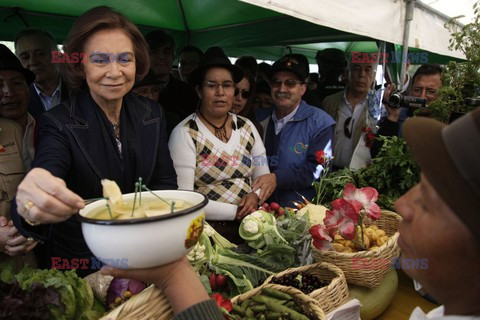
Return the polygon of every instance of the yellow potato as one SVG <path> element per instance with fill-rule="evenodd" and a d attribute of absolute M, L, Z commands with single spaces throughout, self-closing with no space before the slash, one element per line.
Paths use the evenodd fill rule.
<path fill-rule="evenodd" d="M 388 241 L 388 236 L 384 235 L 384 236 L 378 238 L 376 242 L 378 246 L 382 246 L 384 244 Z"/>
<path fill-rule="evenodd" d="M 375 225 L 372 225 L 368 227 L 372 229 L 372 230 L 376 230 L 379 228 Z"/>
<path fill-rule="evenodd" d="M 372 240 L 374 240 L 376 239 L 373 239 L 373 235 L 375 232 L 376 231 L 370 228 L 366 228 L 364 232 L 368 237 L 369 238 Z"/>
<path fill-rule="evenodd" d="M 346 240 L 345 247 L 352 248 L 352 250 L 355 246 L 354 242 L 349 240 Z"/>
<path fill-rule="evenodd" d="M 377 239 L 378 238 L 386 235 L 385 231 L 380 229 L 376 230 Z"/>
<path fill-rule="evenodd" d="M 170 204 L 168 204 L 163 201 L 159 200 L 154 200 L 156 201 L 151 201 L 148 203 L 149 209 L 155 210 L 158 209 L 162 210 L 165 209 L 170 209 L 171 207 L 172 200 L 166 201 Z M 185 207 L 185 202 L 182 200 L 174 200 L 175 204 L 174 205 L 174 210 L 178 210 L 177 211 Z"/>
<path fill-rule="evenodd" d="M 112 210 L 112 213 L 115 213 L 121 215 L 131 215 L 133 206 L 133 203 L 122 203 L 122 205 Z M 144 217 L 145 215 L 144 213 L 147 208 L 148 210 L 148 205 L 143 202 L 142 205 L 139 205 L 139 201 L 137 199 L 135 206 L 135 211 L 134 216 L 137 217 Z"/>
<path fill-rule="evenodd" d="M 375 245 L 376 246 L 371 246 L 368 250 L 368 251 L 372 251 L 378 249 L 379 247 Z"/>
<path fill-rule="evenodd" d="M 101 182 L 103 190 L 103 195 L 106 199 L 108 197 L 107 202 L 111 208 L 116 208 L 122 205 L 122 193 L 119 187 L 115 181 L 110 180 L 106 179 L 102 179 Z"/>
<path fill-rule="evenodd" d="M 338 252 L 344 252 L 345 248 L 344 246 L 338 243 L 333 243 L 332 245 L 334 250 Z"/>
<path fill-rule="evenodd" d="M 368 249 L 370 246 L 370 241 L 369 237 L 365 234 L 364 235 L 364 241 L 365 249 Z"/>

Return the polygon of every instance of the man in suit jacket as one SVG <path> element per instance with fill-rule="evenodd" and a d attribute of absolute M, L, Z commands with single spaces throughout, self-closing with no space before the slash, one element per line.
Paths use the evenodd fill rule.
<path fill-rule="evenodd" d="M 68 99 L 68 90 L 65 83 L 60 77 L 59 64 L 53 63 L 52 58 L 52 52 L 59 51 L 54 38 L 51 34 L 46 31 L 35 28 L 30 28 L 24 30 L 17 34 L 14 41 L 16 54 L 22 63 L 23 67 L 33 72 L 36 77 L 34 83 L 30 85 L 30 89 L 31 95 L 28 110 L 33 117 L 38 120 L 41 114 L 46 111 L 51 109 L 62 101 Z"/>
<path fill-rule="evenodd" d="M 348 75 L 349 80 L 347 88 L 332 95 L 326 97 L 323 101 L 323 109 L 332 116 L 336 122 L 333 147 L 333 163 L 334 167 L 341 168 L 349 166 L 354 150 L 358 143 L 363 130 L 366 126 L 368 110 L 367 101 L 367 96 L 373 85 L 375 73 L 375 65 L 372 63 L 355 63 L 351 62 L 349 66 Z"/>

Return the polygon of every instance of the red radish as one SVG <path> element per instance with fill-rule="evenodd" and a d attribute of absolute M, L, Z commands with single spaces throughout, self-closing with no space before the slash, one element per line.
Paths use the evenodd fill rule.
<path fill-rule="evenodd" d="M 216 279 L 216 275 L 215 273 L 211 273 L 210 277 L 209 278 L 210 285 L 212 290 L 215 290 L 217 288 Z"/>
<path fill-rule="evenodd" d="M 271 209 L 277 212 L 280 208 L 280 205 L 278 203 L 274 202 L 273 202 L 271 203 L 270 204 L 270 209 Z"/>
<path fill-rule="evenodd" d="M 285 210 L 283 208 L 279 208 L 277 212 L 277 216 L 279 217 L 284 215 L 285 214 Z"/>
<path fill-rule="evenodd" d="M 217 274 L 216 277 L 216 286 L 219 288 L 223 288 L 227 283 L 227 278 L 226 276 L 221 274 Z"/>

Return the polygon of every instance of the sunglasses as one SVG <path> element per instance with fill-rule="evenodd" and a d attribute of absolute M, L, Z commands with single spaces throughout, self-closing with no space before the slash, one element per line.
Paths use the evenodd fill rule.
<path fill-rule="evenodd" d="M 235 97 L 239 95 L 240 94 L 242 98 L 246 100 L 247 99 L 249 98 L 251 94 L 250 91 L 244 90 L 240 91 L 237 87 L 235 90 L 235 94 L 234 95 Z"/>
<path fill-rule="evenodd" d="M 350 126 L 350 122 L 352 122 L 352 129 L 353 127 L 354 119 L 353 121 L 351 116 L 347 118 L 344 123 L 344 133 L 347 138 L 351 138 L 352 136 L 352 132 L 349 128 Z"/>
<path fill-rule="evenodd" d="M 288 88 L 293 88 L 297 85 L 299 84 L 303 84 L 304 82 L 298 80 L 288 79 L 283 81 L 281 80 L 275 80 L 271 82 L 271 86 L 274 88 L 280 88 L 282 85 L 283 84 Z"/>

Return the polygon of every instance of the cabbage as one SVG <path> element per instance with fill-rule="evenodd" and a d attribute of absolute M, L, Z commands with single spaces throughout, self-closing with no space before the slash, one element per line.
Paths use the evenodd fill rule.
<path fill-rule="evenodd" d="M 296 216 L 299 219 L 304 216 L 307 212 L 308 214 L 307 218 L 309 226 L 317 225 L 318 224 L 322 224 L 323 226 L 323 221 L 325 217 L 328 208 L 322 205 L 307 204 L 306 206 L 301 209 L 297 211 Z"/>

